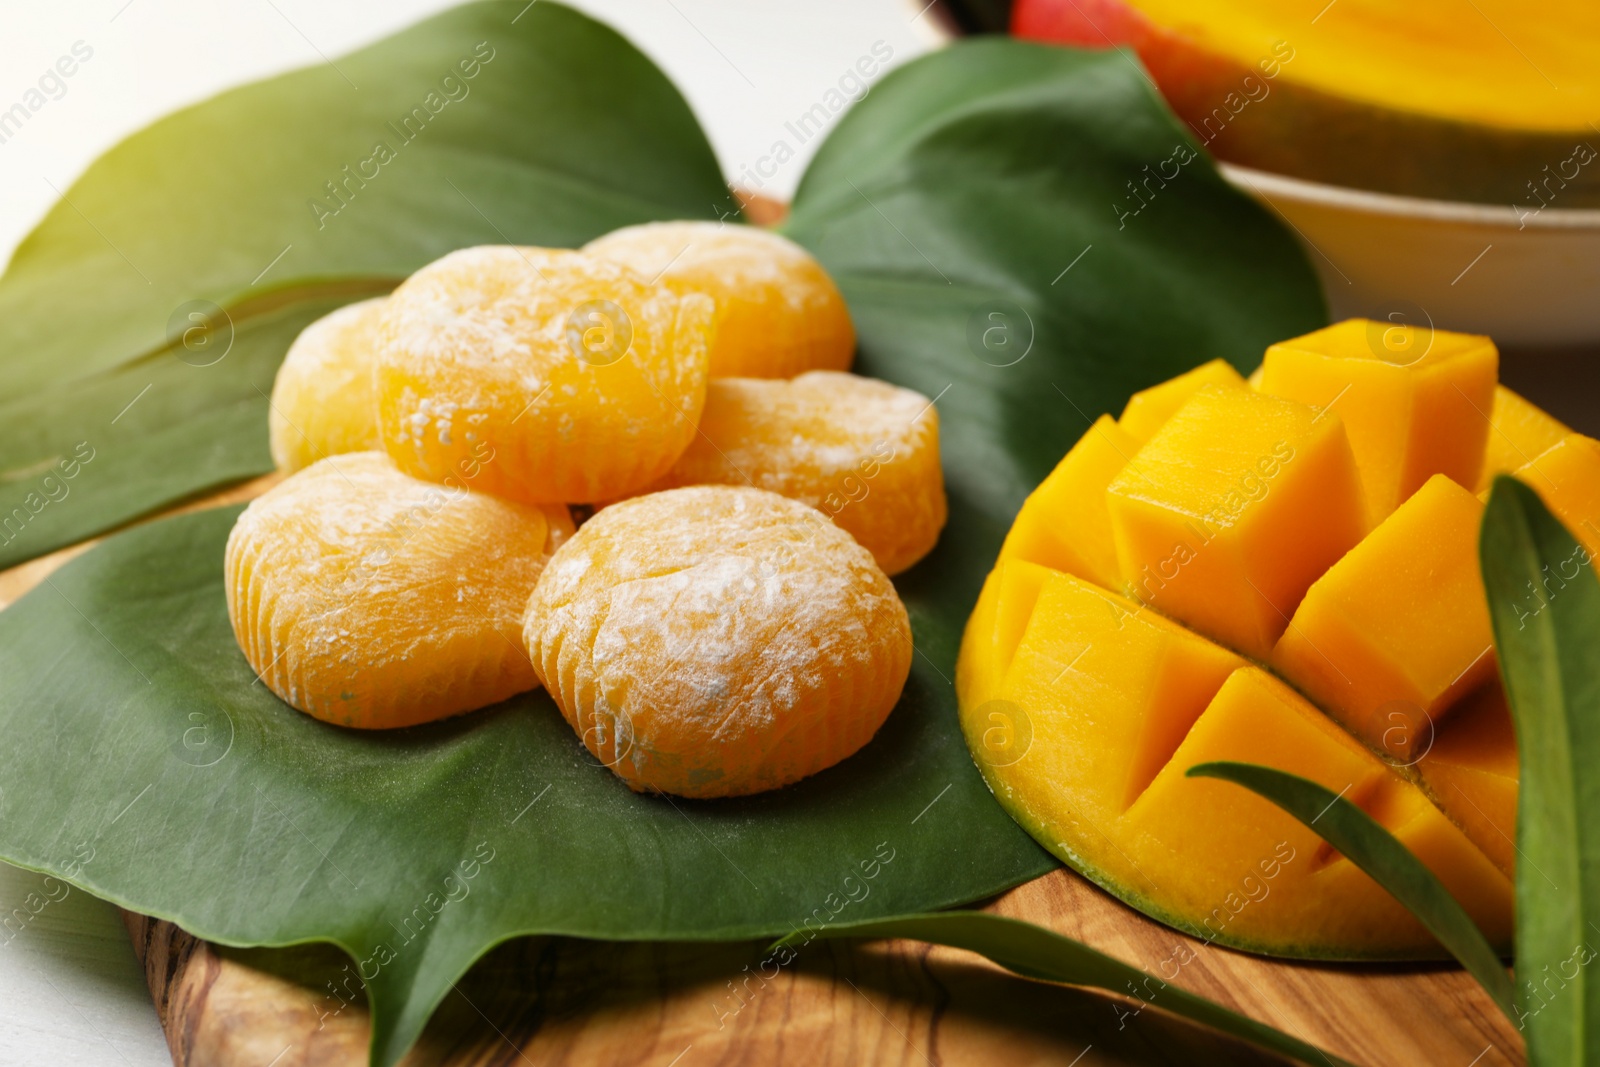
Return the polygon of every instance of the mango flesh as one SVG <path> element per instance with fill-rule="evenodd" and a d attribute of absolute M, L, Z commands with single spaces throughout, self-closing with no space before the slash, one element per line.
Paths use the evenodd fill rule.
<path fill-rule="evenodd" d="M 1256 659 L 1266 658 L 1310 583 L 1362 537 L 1362 507 L 1354 463 L 1338 416 L 1321 415 L 1306 406 L 1237 387 L 1202 386 L 1111 481 L 1107 494 L 1121 577 L 1137 598 Z"/>
<path fill-rule="evenodd" d="M 1516 471 L 1515 475 L 1537 493 L 1546 505 L 1567 527 L 1590 557 L 1600 552 L 1600 493 L 1600 442 L 1580 434 L 1570 434 Z"/>
<path fill-rule="evenodd" d="M 1271 665 L 1370 746 L 1403 762 L 1429 745 L 1439 721 L 1460 697 L 1487 682 L 1495 673 L 1492 635 L 1477 553 L 1477 537 L 1483 506 L 1477 498 L 1444 476 L 1438 474 L 1313 584 L 1272 654 Z"/>
<path fill-rule="evenodd" d="M 1523 214 L 1550 202 L 1573 207 L 1595 206 L 1600 179 L 1589 165 L 1595 157 L 1592 127 L 1600 97 L 1600 9 L 1585 0 L 1559 0 L 1533 7 L 1494 2 L 1339 0 L 1333 9 L 1274 0 L 1015 0 L 1010 27 L 1017 36 L 1092 49 L 1132 47 L 1167 102 L 1213 156 L 1248 167 L 1345 187 L 1481 203 L 1512 203 Z"/>
<path fill-rule="evenodd" d="M 1109 587 L 1120 585 L 1116 548 L 1104 491 L 1142 443 L 1107 415 L 1102 415 L 1026 500 L 1001 549 L 1000 559 L 1025 558 Z"/>
<path fill-rule="evenodd" d="M 1514 727 L 1503 689 L 1496 679 L 1462 701 L 1427 752 L 1415 764 L 1422 781 L 1440 805 L 1459 822 L 1465 834 L 1509 877 L 1513 873 L 1516 854 L 1516 813 L 1519 788 L 1518 759 Z"/>
<path fill-rule="evenodd" d="M 1047 847 L 1108 889 L 1175 926 L 1226 944 L 1292 955 L 1350 957 L 1427 954 L 1430 938 L 1389 895 L 1345 860 L 1329 854 L 1314 833 L 1260 797 L 1226 783 L 1184 777 L 1186 767 L 1217 758 L 1263 762 L 1302 774 L 1353 797 L 1426 857 L 1498 941 L 1509 937 L 1510 883 L 1476 847 L 1419 792 L 1266 671 L 1139 605 L 1071 576 L 1019 561 L 1001 562 L 985 585 L 958 663 L 957 685 L 968 743 L 998 798 Z M 1031 615 L 1013 650 L 999 637 L 1001 619 L 1014 630 L 1022 590 L 1034 591 Z"/>
<path fill-rule="evenodd" d="M 1480 492 L 1488 491 L 1495 475 L 1515 472 L 1571 434 L 1569 428 L 1513 391 L 1501 385 L 1496 387 L 1489 421 L 1491 426 L 1476 490 Z"/>
<path fill-rule="evenodd" d="M 1339 413 L 1361 474 L 1371 524 L 1376 525 L 1434 474 L 1445 474 L 1463 486 L 1476 486 L 1484 455 L 1498 369 L 1498 351 L 1487 337 L 1355 319 L 1268 347 L 1262 367 L 1261 391 Z"/>
<path fill-rule="evenodd" d="M 1193 394 L 1206 385 L 1245 387 L 1245 381 L 1232 366 L 1222 359 L 1216 359 L 1167 381 L 1134 394 L 1127 403 L 1117 425 L 1141 444 L 1148 441 Z"/>
<path fill-rule="evenodd" d="M 1263 763 L 1309 777 L 1354 801 L 1413 849 L 1499 945 L 1510 939 L 1518 774 L 1514 729 L 1498 680 L 1477 556 L 1479 470 L 1498 462 L 1491 434 L 1505 433 L 1525 448 L 1561 425 L 1491 381 L 1482 406 L 1419 404 L 1417 380 L 1390 391 L 1411 400 L 1387 409 L 1403 422 L 1385 431 L 1404 459 L 1385 468 L 1426 474 L 1371 528 L 1362 465 L 1344 437 L 1354 386 L 1330 408 L 1272 396 L 1264 372 L 1261 392 L 1213 382 L 1146 393 L 1183 397 L 1139 442 L 1123 425 L 1100 418 L 1023 508 L 968 623 L 955 676 L 963 725 L 975 761 L 1002 804 L 1050 851 L 1118 896 L 1163 921 L 1217 942 L 1279 954 L 1332 959 L 1439 956 L 1439 946 L 1386 893 L 1299 823 L 1239 786 L 1184 775 L 1195 763 L 1223 759 Z M 1600 549 L 1600 442 L 1569 433 L 1516 470 L 1592 552 Z M 1078 565 L 1058 545 L 1101 543 L 1107 523 L 1119 557 L 1116 575 Z M 1304 575 L 1301 591 L 1286 593 L 1275 633 L 1260 605 L 1263 576 Z M 1446 425 L 1430 445 L 1423 430 L 1452 410 L 1481 429 Z M 1187 535 L 1196 550 L 1164 573 L 1155 566 Z M 1463 340 L 1447 362 L 1480 367 L 1484 351 Z M 1252 461 L 1288 441 L 1294 457 L 1263 468 Z M 1462 461 L 1458 445 L 1481 432 L 1478 454 Z M 1418 360 L 1399 368 L 1420 379 L 1437 372 Z M 1306 459 L 1316 475 L 1298 487 L 1292 477 Z M 1219 544 L 1230 550 L 1208 569 L 1204 554 Z M 1330 550 L 1327 529 L 1337 524 L 1344 547 Z"/>

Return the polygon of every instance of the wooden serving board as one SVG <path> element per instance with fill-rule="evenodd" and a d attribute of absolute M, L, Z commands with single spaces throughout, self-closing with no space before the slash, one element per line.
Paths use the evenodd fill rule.
<path fill-rule="evenodd" d="M 764 953 L 764 944 L 598 943 L 549 936 L 514 941 L 490 953 L 447 997 L 404 1065 L 411 1067 L 580 1064 L 697 1067 L 714 1064 L 935 1065 L 1058 1063 L 1068 1065 L 1270 1064 L 1278 1060 L 1166 1016 L 1158 993 L 1151 1004 L 1019 979 L 971 954 L 909 942 L 858 944 L 818 941 L 772 980 L 746 979 Z M 1045 925 L 1153 973 L 1171 959 L 1191 959 L 1173 982 L 1363 1065 L 1440 1064 L 1449 1067 L 1501 1067 L 1526 1063 L 1520 1037 L 1473 980 L 1459 969 L 1434 966 L 1313 965 L 1267 960 L 1208 945 L 1151 922 L 1069 871 L 1059 870 L 986 903 L 987 910 Z M 363 1005 L 345 1005 L 325 990 L 348 960 L 329 945 L 279 950 L 228 950 L 194 938 L 169 923 L 129 913 L 124 916 L 177 1067 L 355 1067 L 365 1064 L 370 1025 Z M 1 609 L 93 541 L 0 573 Z M 175 511 L 249 500 L 277 482 L 272 474 Z"/>

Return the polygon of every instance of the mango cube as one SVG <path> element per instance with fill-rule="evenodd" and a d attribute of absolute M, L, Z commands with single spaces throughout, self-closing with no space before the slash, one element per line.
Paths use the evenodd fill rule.
<path fill-rule="evenodd" d="M 1477 541 L 1483 506 L 1474 495 L 1440 474 L 1427 483 L 1310 587 L 1273 654 L 1272 665 L 1374 749 L 1404 762 L 1431 746 L 1437 725 L 1458 698 L 1485 683 L 1495 672 L 1492 635 L 1478 559 Z"/>
<path fill-rule="evenodd" d="M 1136 393 L 1129 399 L 1118 422 L 1123 430 L 1142 444 L 1147 441 L 1201 388 L 1208 385 L 1246 387 L 1246 382 L 1230 364 L 1220 358 L 1211 361 L 1169 380 Z"/>
<path fill-rule="evenodd" d="M 1493 681 L 1465 699 L 1438 730 L 1433 745 L 1415 765 L 1424 782 L 1441 807 L 1452 814 L 1467 835 L 1507 876 L 1513 873 L 1516 854 L 1516 818 L 1519 789 L 1519 760 L 1513 721 L 1500 682 Z"/>
<path fill-rule="evenodd" d="M 1265 660 L 1310 584 L 1361 538 L 1364 528 L 1361 492 L 1351 451 L 1338 416 L 1242 388 L 1208 386 L 1201 388 L 1138 453 L 1108 487 L 1107 496 L 1121 577 L 1134 596 L 1245 655 Z"/>
<path fill-rule="evenodd" d="M 1514 472 L 1515 476 L 1531 487 L 1592 557 L 1600 553 L 1600 491 L 1600 441 L 1574 432 Z"/>
<path fill-rule="evenodd" d="M 963 636 L 962 652 L 957 665 L 956 685 L 959 698 L 964 704 L 977 705 L 995 697 L 1001 686 L 1043 585 L 1058 572 L 1024 560 L 1000 560 L 987 578 Z"/>
<path fill-rule="evenodd" d="M 1112 588 L 1120 584 L 1117 560 L 1105 498 L 1106 487 L 1139 448 L 1139 443 L 1107 415 L 1102 415 L 1025 501 L 1001 549 L 999 560 L 1020 559 L 1039 564 Z"/>
<path fill-rule="evenodd" d="M 1074 782 L 1073 803 L 1087 817 L 1103 823 L 1123 813 L 1165 765 L 1211 699 L 1232 672 L 1245 665 L 1239 657 L 1136 604 L 1068 575 L 1056 574 L 1044 583 L 1006 676 L 1002 694 L 1030 717 L 1033 737 L 1041 741 L 1017 767 L 1041 788 L 1061 797 L 1061 783 Z"/>
<path fill-rule="evenodd" d="M 1336 407 L 1343 420 L 1361 475 L 1371 524 L 1376 525 L 1435 474 L 1444 474 L 1462 486 L 1476 485 L 1483 460 L 1498 369 L 1498 351 L 1488 337 L 1354 319 L 1269 347 L 1263 364 L 1262 391 L 1321 409 Z"/>
<path fill-rule="evenodd" d="M 1516 471 L 1570 435 L 1572 431 L 1552 416 L 1504 386 L 1496 386 L 1490 420 L 1491 428 L 1476 489 L 1480 492 L 1488 490 L 1495 475 Z"/>

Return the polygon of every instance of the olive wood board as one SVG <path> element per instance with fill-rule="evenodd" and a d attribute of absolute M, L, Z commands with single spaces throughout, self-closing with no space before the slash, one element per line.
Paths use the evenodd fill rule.
<path fill-rule="evenodd" d="M 1159 981 L 1121 998 L 1021 979 L 969 953 L 904 941 L 880 943 L 814 942 L 783 970 L 762 969 L 762 943 L 619 943 L 536 936 L 492 950 L 445 998 L 404 1067 L 591 1064 L 702 1067 L 715 1064 L 900 1065 L 1061 1064 L 1073 1067 L 1108 1065 L 1274 1064 L 1277 1059 L 1162 1013 Z M 1285 962 L 1233 952 L 1177 933 L 1133 911 L 1069 870 L 1058 870 L 983 904 L 984 909 L 1046 926 L 1361 1065 L 1420 1064 L 1479 1067 L 1525 1064 L 1521 1037 L 1467 974 L 1443 965 L 1352 965 Z M 348 959 L 331 946 L 238 950 L 199 941 L 169 922 L 123 913 L 177 1067 L 355 1067 L 365 1063 L 370 1026 L 362 998 L 336 996 Z M 0 609 L 15 600 L 92 540 L 0 573 Z M 179 511 L 251 499 L 279 480 L 271 474 L 184 506 Z"/>

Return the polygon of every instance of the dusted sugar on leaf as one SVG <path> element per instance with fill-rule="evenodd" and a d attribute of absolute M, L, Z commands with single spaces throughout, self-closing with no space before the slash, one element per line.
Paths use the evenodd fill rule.
<path fill-rule="evenodd" d="M 1550 510 L 1567 528 L 1583 549 L 1582 558 L 1571 561 L 1571 572 L 1557 575 L 1558 579 L 1569 580 L 1600 551 L 1600 441 L 1574 432 L 1517 470 L 1514 475 L 1535 491 Z"/>
<path fill-rule="evenodd" d="M 1118 423 L 1124 432 L 1141 444 L 1147 441 L 1201 388 L 1209 385 L 1244 388 L 1247 383 L 1230 364 L 1219 358 L 1199 366 L 1183 374 L 1134 394 L 1128 401 Z"/>
<path fill-rule="evenodd" d="M 815 509 L 763 489 L 701 485 L 649 494 L 606 507 L 556 553 L 527 605 L 524 636 L 531 660 L 563 714 L 589 750 L 633 789 L 705 798 L 751 794 L 789 784 L 843 760 L 870 740 L 896 703 L 909 673 L 912 648 L 908 616 L 892 585 L 866 549 Z"/>
<path fill-rule="evenodd" d="M 1486 493 L 1497 474 L 1513 472 L 1526 465 L 1571 434 L 1572 430 L 1538 407 L 1503 385 L 1497 385 L 1490 417 L 1491 428 L 1476 489 Z"/>
<path fill-rule="evenodd" d="M 712 377 L 789 378 L 811 370 L 848 370 L 853 359 L 855 336 L 848 310 L 835 284 L 815 258 L 795 243 L 776 233 L 743 225 L 704 221 L 653 222 L 624 228 L 590 242 L 584 251 L 624 263 L 646 278 L 656 278 L 676 291 L 707 293 L 717 304 L 717 331 L 711 346 L 710 365 Z"/>
<path fill-rule="evenodd" d="M 1122 581 L 1135 597 L 1247 656 L 1265 660 L 1310 584 L 1362 537 L 1363 507 L 1354 462 L 1339 418 L 1290 401 L 1234 387 L 1205 386 L 1198 391 L 1133 458 L 1109 486 L 1107 496 Z"/>
<path fill-rule="evenodd" d="M 734 378 L 712 379 L 696 438 L 654 489 L 703 484 L 747 485 L 772 491 L 820 509 L 871 552 L 885 572 L 892 575 L 909 568 L 933 548 L 946 520 L 947 508 L 940 462 L 938 413 L 926 396 L 879 381 L 839 372 L 814 371 L 787 381 Z"/>
<path fill-rule="evenodd" d="M 1478 555 L 1478 533 L 1484 505 L 1472 494 L 1442 475 L 1432 478 L 1310 587 L 1271 657 L 1272 665 L 1375 750 L 1405 763 L 1428 748 L 1439 725 L 1459 698 L 1496 675 L 1493 640 Z"/>
<path fill-rule="evenodd" d="M 296 473 L 251 503 L 239 517 L 227 543 L 225 566 L 229 616 L 240 648 L 265 685 L 290 705 L 326 722 L 362 728 L 402 727 L 440 719 L 498 702 L 538 684 L 536 674 L 517 638 L 525 606 L 551 550 L 552 533 L 571 529 L 565 507 L 542 509 L 414 479 L 400 472 L 384 453 L 364 452 L 331 457 Z"/>
<path fill-rule="evenodd" d="M 692 440 L 704 401 L 714 306 L 709 296 L 676 294 L 617 263 L 576 252 L 491 245 L 455 252 L 418 271 L 392 294 L 381 316 L 376 381 L 379 431 L 384 447 L 403 471 L 428 481 L 471 479 L 472 488 L 528 503 L 588 502 L 613 499 L 639 490 L 664 474 Z"/>
<path fill-rule="evenodd" d="M 276 375 L 268 415 L 270 450 L 276 467 L 290 474 L 328 456 L 379 448 L 373 373 L 376 360 L 377 326 L 385 300 L 378 298 L 347 305 L 311 323 L 296 337 Z"/>
<path fill-rule="evenodd" d="M 1486 449 L 1498 369 L 1498 351 L 1487 337 L 1354 318 L 1267 348 L 1260 390 L 1316 408 L 1336 410 L 1343 421 L 1362 478 L 1370 524 L 1376 525 L 1436 473 L 1465 486 L 1476 485 Z"/>
<path fill-rule="evenodd" d="M 1138 450 L 1141 443 L 1107 415 L 1101 416 L 1024 502 L 1001 548 L 999 560 L 1025 560 L 1063 571 L 1111 589 L 1122 586 L 1106 493 L 1107 488 Z"/>

